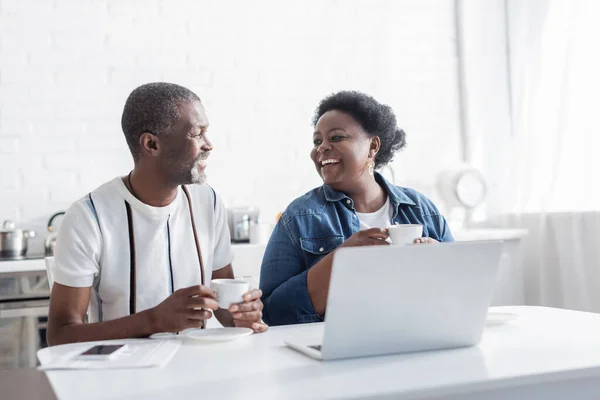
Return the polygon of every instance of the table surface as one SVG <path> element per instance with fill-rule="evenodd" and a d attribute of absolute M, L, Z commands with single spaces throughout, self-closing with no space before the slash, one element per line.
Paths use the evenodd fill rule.
<path fill-rule="evenodd" d="M 539 307 L 493 307 L 489 313 L 511 313 L 517 318 L 495 324 L 487 324 L 482 341 L 477 347 L 325 362 L 314 360 L 284 346 L 283 341 L 287 339 L 303 340 L 311 339 L 318 344 L 324 324 L 309 324 L 270 328 L 268 332 L 254 335 L 233 342 L 217 343 L 185 341 L 169 364 L 162 368 L 130 370 L 77 371 L 50 371 L 47 375 L 59 399 L 81 399 L 84 392 L 87 399 L 222 398 L 287 398 L 462 398 L 485 399 L 518 398 L 600 398 L 600 315 L 596 314 Z M 43 349 L 38 352 L 40 363 L 45 364 L 66 353 L 90 345 L 81 343 Z"/>
<path fill-rule="evenodd" d="M 48 400 L 57 399 L 49 383 L 45 373 L 32 368 L 27 369 L 0 370 L 0 380 L 1 396 L 2 400 L 20 400 L 24 399 L 31 400 Z"/>

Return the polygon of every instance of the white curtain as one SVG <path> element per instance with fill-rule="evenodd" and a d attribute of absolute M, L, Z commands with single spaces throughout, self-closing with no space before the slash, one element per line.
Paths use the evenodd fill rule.
<path fill-rule="evenodd" d="M 503 226 L 529 228 L 530 235 L 525 242 L 525 286 L 526 303 L 600 312 L 600 40 L 600 0 L 507 0 L 507 22 L 512 121 L 511 151 L 505 155 L 503 189 L 504 197 Z"/>

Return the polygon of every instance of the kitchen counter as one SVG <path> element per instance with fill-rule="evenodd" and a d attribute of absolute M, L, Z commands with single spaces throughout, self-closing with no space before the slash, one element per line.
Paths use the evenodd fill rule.
<path fill-rule="evenodd" d="M 45 272 L 45 265 L 43 257 L 41 258 L 30 259 L 10 260 L 0 260 L 0 275 L 4 274 L 8 274 L 12 275 L 14 274 L 33 273 Z"/>
<path fill-rule="evenodd" d="M 525 229 L 496 229 L 492 228 L 486 229 L 478 229 L 465 229 L 454 231 L 452 232 L 456 241 L 462 241 L 501 240 L 505 241 L 514 240 L 520 240 L 528 236 L 529 231 Z"/>
<path fill-rule="evenodd" d="M 252 276 L 258 278 L 261 263 L 266 244 L 232 244 L 232 249 L 234 253 L 234 269 L 236 276 L 245 277 Z M 45 264 L 43 255 L 32 255 L 23 259 L 13 260 L 0 260 L 0 277 L 7 277 L 1 275 L 6 275 L 15 276 L 27 274 L 46 273 Z"/>

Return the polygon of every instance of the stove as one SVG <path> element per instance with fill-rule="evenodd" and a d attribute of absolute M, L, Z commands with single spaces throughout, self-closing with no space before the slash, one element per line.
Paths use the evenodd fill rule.
<path fill-rule="evenodd" d="M 49 299 L 50 291 L 46 278 L 46 271 L 36 271 L 26 272 L 22 274 L 21 271 L 13 272 L 7 272 L 3 271 L 0 275 L 0 304 L 46 299 Z M 23 262 L 23 266 L 27 265 L 26 261 L 31 261 L 36 260 L 43 265 L 44 253 L 33 253 L 17 257 L 11 256 L 0 256 L 0 269 L 5 265 L 10 269 L 15 268 L 15 264 Z"/>
<path fill-rule="evenodd" d="M 1 256 L 0 254 L 0 262 L 5 261 L 11 261 L 30 260 L 39 260 L 44 259 L 45 255 L 46 254 L 40 253 L 37 254 L 35 253 L 31 254 L 27 254 L 24 256 Z"/>

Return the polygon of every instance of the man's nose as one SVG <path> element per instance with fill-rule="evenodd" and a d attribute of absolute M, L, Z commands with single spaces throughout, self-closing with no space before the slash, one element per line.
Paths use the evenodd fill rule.
<path fill-rule="evenodd" d="M 202 150 L 206 152 L 207 151 L 211 151 L 213 150 L 213 146 L 210 140 L 206 137 L 204 143 L 201 148 L 202 148 Z"/>

